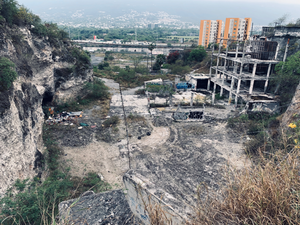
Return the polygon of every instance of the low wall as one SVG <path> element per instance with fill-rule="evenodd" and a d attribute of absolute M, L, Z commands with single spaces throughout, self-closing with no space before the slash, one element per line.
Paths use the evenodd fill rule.
<path fill-rule="evenodd" d="M 175 225 L 184 224 L 185 219 L 169 204 L 168 204 L 163 200 L 165 197 L 173 198 L 170 196 L 165 196 L 163 197 L 154 195 L 155 189 L 151 189 L 154 185 L 150 182 L 145 179 L 142 180 L 139 176 L 138 178 L 132 169 L 123 176 L 123 180 L 127 193 L 126 197 L 131 210 L 135 216 L 142 220 L 145 225 L 151 225 L 151 215 L 149 215 L 150 208 L 156 205 L 160 207 L 165 214 L 166 218 L 165 217 L 166 224 L 170 224 Z M 167 193 L 164 194 L 168 195 Z"/>

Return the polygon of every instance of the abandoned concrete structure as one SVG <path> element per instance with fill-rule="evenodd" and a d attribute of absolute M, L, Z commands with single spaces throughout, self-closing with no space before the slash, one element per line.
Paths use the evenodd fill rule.
<path fill-rule="evenodd" d="M 261 38 L 267 38 L 268 41 L 273 41 L 277 42 L 279 47 L 279 51 L 277 57 L 278 60 L 283 61 L 284 59 L 284 55 L 285 51 L 283 50 L 287 47 L 286 46 L 288 42 L 288 48 L 287 57 L 299 51 L 300 49 L 300 27 L 294 26 L 295 27 L 277 26 L 275 27 L 263 27 L 262 30 L 262 34 Z"/>
<path fill-rule="evenodd" d="M 248 102 L 254 99 L 250 97 L 254 95 L 258 96 L 262 95 L 265 101 L 273 101 L 274 97 L 267 93 L 270 77 L 275 67 L 279 62 L 277 59 L 278 50 L 278 46 L 277 42 L 263 41 L 253 41 L 250 43 L 242 47 L 242 53 L 239 49 L 239 42 L 237 43 L 235 52 L 228 51 L 228 45 L 225 52 L 221 52 L 219 47 L 219 53 L 213 53 L 212 58 L 215 57 L 217 61 L 216 67 L 211 65 L 207 89 L 210 90 L 213 86 L 213 92 L 212 101 L 214 104 L 215 93 L 219 92 L 221 97 L 227 93 L 230 103 L 234 98 L 236 106 L 239 101 Z"/>

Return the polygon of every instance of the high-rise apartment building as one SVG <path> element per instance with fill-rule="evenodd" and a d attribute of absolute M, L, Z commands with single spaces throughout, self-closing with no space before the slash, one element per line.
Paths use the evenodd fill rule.
<path fill-rule="evenodd" d="M 221 20 L 201 20 L 200 26 L 199 39 L 199 45 L 206 47 L 211 43 L 217 38 L 217 43 L 219 43 L 221 35 L 223 32 L 223 21 Z"/>
<path fill-rule="evenodd" d="M 224 33 L 224 39 L 229 39 L 243 41 L 249 39 L 251 26 L 252 20 L 251 18 L 244 18 L 246 19 L 238 18 L 226 18 Z M 224 43 L 225 47 L 227 44 L 227 43 L 225 40 Z"/>
<path fill-rule="evenodd" d="M 210 43 L 217 42 L 215 43 L 220 43 L 220 38 L 222 37 L 225 39 L 239 40 L 241 41 L 249 39 L 252 20 L 251 18 L 244 18 L 246 19 L 238 18 L 226 18 L 226 20 L 225 25 L 222 20 L 201 20 L 200 26 L 199 39 L 199 45 L 200 45 L 207 47 Z M 225 40 L 224 39 L 223 45 L 227 46 L 227 41 Z"/>

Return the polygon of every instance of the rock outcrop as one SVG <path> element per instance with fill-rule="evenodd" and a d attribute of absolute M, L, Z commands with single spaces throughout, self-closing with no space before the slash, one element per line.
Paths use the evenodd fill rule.
<path fill-rule="evenodd" d="M 72 49 L 77 48 L 71 44 L 68 40 L 56 40 L 55 44 L 51 43 L 47 37 L 39 37 L 31 33 L 29 28 L 9 27 L 4 23 L 0 24 L 0 57 L 6 57 L 15 63 L 18 77 L 9 90 L 0 93 L 0 175 L 1 179 L 0 188 L 0 196 L 18 179 L 31 178 L 40 174 L 40 167 L 42 163 L 43 154 L 42 129 L 44 118 L 42 107 L 43 101 L 48 102 L 53 100 L 60 101 L 75 97 L 82 89 L 84 83 L 92 79 L 92 71 L 89 65 L 78 67 L 78 60 L 71 53 Z"/>
<path fill-rule="evenodd" d="M 282 120 L 281 125 L 283 128 L 287 128 L 289 123 L 293 122 L 297 120 L 299 120 L 300 114 L 300 84 L 299 84 L 296 89 L 294 96 L 288 108 L 284 114 Z"/>

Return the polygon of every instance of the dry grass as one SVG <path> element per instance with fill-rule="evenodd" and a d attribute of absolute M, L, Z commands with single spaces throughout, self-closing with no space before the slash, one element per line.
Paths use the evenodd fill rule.
<path fill-rule="evenodd" d="M 184 126 L 183 130 L 185 133 L 195 135 L 202 135 L 206 133 L 205 130 L 206 129 L 202 126 L 198 125 L 190 125 L 185 127 Z"/>
<path fill-rule="evenodd" d="M 267 157 L 260 152 L 260 161 L 259 165 L 254 166 L 250 169 L 246 169 L 242 171 L 228 170 L 227 180 L 228 184 L 220 196 L 215 195 L 209 198 L 204 202 L 200 200 L 200 196 L 209 194 L 199 190 L 198 193 L 199 204 L 195 212 L 196 216 L 191 224 L 221 224 L 244 224 L 299 224 L 300 220 L 300 176 L 299 160 L 300 154 L 297 148 L 288 154 L 284 151 L 279 151 L 275 154 L 268 154 Z"/>
<path fill-rule="evenodd" d="M 102 119 L 106 117 L 108 114 L 110 107 L 111 95 L 108 99 L 102 100 L 100 101 L 99 99 L 97 105 L 101 106 L 101 108 L 99 110 L 95 109 L 92 110 L 92 116 L 95 117 L 102 118 Z"/>
<path fill-rule="evenodd" d="M 132 123 L 143 122 L 145 124 L 146 124 L 146 120 L 145 117 L 139 115 L 135 115 L 129 114 L 131 115 L 127 116 L 127 121 L 130 125 Z"/>

